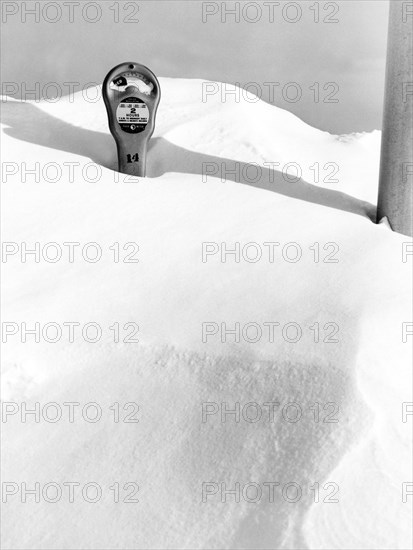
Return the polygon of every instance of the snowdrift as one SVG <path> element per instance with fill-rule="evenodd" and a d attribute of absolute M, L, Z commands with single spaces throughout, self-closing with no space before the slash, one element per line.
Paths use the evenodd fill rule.
<path fill-rule="evenodd" d="M 3 401 L 9 404 L 3 420 L 3 478 L 11 492 L 3 505 L 2 534 L 5 549 L 292 548 L 403 549 L 411 546 L 410 518 L 412 497 L 403 498 L 402 487 L 411 480 L 411 417 L 402 418 L 403 403 L 411 402 L 411 343 L 405 327 L 411 320 L 411 259 L 406 238 L 374 223 L 380 133 L 336 136 L 314 129 L 286 111 L 257 100 L 222 103 L 219 94 L 202 103 L 202 81 L 164 78 L 156 128 L 148 156 L 147 178 L 134 180 L 116 172 L 116 146 L 108 130 L 104 105 L 79 94 L 54 103 L 6 100 L 2 105 L 3 225 L 4 320 L 8 333 L 3 348 Z M 92 401 L 100 406 L 103 416 L 94 423 L 78 412 Z M 103 496 L 95 503 L 82 495 L 82 487 L 92 482 L 100 485 Z M 39 503 L 32 494 L 22 503 L 23 482 L 30 488 L 40 485 Z M 24 402 L 32 410 L 38 402 L 41 413 L 22 420 Z M 42 409 L 52 402 L 65 412 L 60 420 L 50 421 L 59 408 Z M 23 330 L 39 324 L 39 341 Z M 78 483 L 73 503 L 68 497 L 69 482 Z M 73 423 L 63 403 L 76 403 Z M 240 406 L 240 417 L 220 412 Z M 67 323 L 77 323 L 71 343 Z M 131 410 L 140 422 L 124 422 Z M 119 403 L 120 420 L 116 422 L 113 404 Z M 137 403 L 140 412 L 124 407 L 126 403 Z M 115 502 L 115 482 L 120 486 L 119 502 Z M 62 496 L 53 500 L 56 487 L 63 488 Z M 271 419 L 265 403 L 275 403 Z M 25 256 L 24 246 L 39 251 Z M 96 325 L 103 333 L 94 341 Z M 257 409 L 263 416 L 251 422 Z"/>

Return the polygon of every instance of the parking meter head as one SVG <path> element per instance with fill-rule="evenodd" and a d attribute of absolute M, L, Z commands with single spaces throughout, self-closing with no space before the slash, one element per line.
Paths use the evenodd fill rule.
<path fill-rule="evenodd" d="M 119 171 L 135 175 L 145 175 L 146 156 L 147 144 L 154 131 L 155 125 L 157 108 L 159 104 L 161 94 L 158 80 L 152 71 L 146 67 L 135 62 L 125 62 L 113 68 L 106 76 L 103 85 L 103 96 L 108 116 L 109 128 L 117 144 L 119 163 Z"/>

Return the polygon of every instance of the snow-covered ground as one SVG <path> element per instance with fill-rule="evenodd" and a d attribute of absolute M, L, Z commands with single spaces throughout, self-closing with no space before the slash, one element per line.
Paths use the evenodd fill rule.
<path fill-rule="evenodd" d="M 405 255 L 409 239 L 373 222 L 377 189 L 380 133 L 334 136 L 308 126 L 292 114 L 260 101 L 221 102 L 219 93 L 202 102 L 202 81 L 163 78 L 157 125 L 148 155 L 147 178 L 133 181 L 114 171 L 117 150 L 108 130 L 103 101 L 89 102 L 80 94 L 55 103 L 7 101 L 2 104 L 3 242 L 9 243 L 3 256 L 3 322 L 10 333 L 3 345 L 3 400 L 12 414 L 3 415 L 2 478 L 9 492 L 2 514 L 2 547 L 12 549 L 311 548 L 334 549 L 403 549 L 411 547 L 411 495 L 403 499 L 402 488 L 411 481 L 411 416 L 402 419 L 403 403 L 411 403 L 411 282 L 412 256 Z M 223 423 L 218 413 L 202 417 L 203 402 L 215 403 L 207 411 L 258 403 L 263 417 L 256 422 L 228 415 Z M 22 401 L 30 408 L 56 402 L 64 414 L 60 421 L 21 421 Z M 82 497 L 81 488 L 92 481 L 102 488 L 102 500 L 93 504 Z M 96 402 L 103 411 L 99 422 L 87 422 L 79 412 L 89 402 Z M 31 335 L 22 343 L 23 322 L 30 328 L 55 323 L 36 343 Z M 99 323 L 103 337 L 92 344 L 80 332 L 87 322 Z M 40 503 L 31 495 L 22 503 L 22 483 L 31 488 L 40 483 Z M 47 482 L 64 489 L 60 502 L 50 502 L 54 492 L 41 494 Z M 103 255 L 96 263 L 85 260 L 81 253 L 93 255 L 96 248 L 83 246 L 95 241 Z M 230 334 L 222 338 L 221 322 L 230 329 L 240 322 L 240 342 Z M 123 408 L 129 402 L 139 404 L 138 423 L 122 421 L 135 407 Z M 22 247 L 32 248 L 40 242 L 39 262 L 32 255 L 22 262 Z M 221 262 L 222 248 L 232 249 L 240 242 L 239 263 L 230 254 Z M 229 494 L 223 503 L 223 488 L 232 489 L 240 483 L 240 502 Z M 69 502 L 67 482 L 80 483 L 73 502 Z M 73 343 L 68 341 L 67 322 L 78 322 Z M 254 500 L 254 486 L 244 495 L 241 488 L 254 482 L 263 496 Z M 127 482 L 139 484 L 138 502 L 123 502 L 137 487 Z M 69 423 L 67 402 L 81 403 Z M 64 330 L 59 342 L 49 343 L 57 326 Z M 120 403 L 120 421 L 115 423 L 113 403 Z M 123 342 L 137 328 L 138 342 Z M 265 403 L 277 401 L 272 419 Z M 69 242 L 75 242 L 73 263 L 69 261 Z M 287 421 L 299 409 L 303 415 L 297 422 Z M 120 502 L 115 502 L 113 486 L 120 486 Z M 54 263 L 50 259 L 60 247 L 62 258 Z M 119 343 L 114 339 L 115 323 L 119 323 Z M 39 176 L 22 173 L 27 169 L 38 170 Z M 292 502 L 297 486 L 303 495 Z M 209 256 L 201 256 L 207 241 Z M 203 329 L 218 333 L 203 337 Z"/>

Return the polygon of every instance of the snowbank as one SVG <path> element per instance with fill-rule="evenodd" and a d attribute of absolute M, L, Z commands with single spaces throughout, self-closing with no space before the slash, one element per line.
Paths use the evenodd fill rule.
<path fill-rule="evenodd" d="M 17 328 L 3 347 L 3 400 L 18 403 L 19 410 L 3 422 L 3 481 L 17 484 L 18 490 L 3 507 L 3 545 L 8 548 L 325 548 L 368 549 L 407 548 L 411 544 L 409 520 L 412 496 L 402 500 L 402 484 L 411 481 L 410 416 L 402 422 L 402 402 L 411 402 L 411 337 L 402 338 L 404 323 L 411 322 L 411 256 L 405 256 L 408 239 L 372 222 L 376 195 L 380 133 L 336 137 L 308 126 L 290 113 L 260 101 L 221 102 L 219 94 L 202 103 L 202 81 L 163 79 L 157 127 L 149 151 L 147 178 L 133 181 L 115 172 L 116 154 L 102 101 L 91 102 L 81 95 L 55 103 L 8 101 L 2 107 L 3 207 L 3 241 L 12 243 L 4 260 L 4 321 Z M 59 502 L 21 500 L 21 484 L 79 482 L 81 486 L 93 480 L 103 488 L 102 500 L 93 504 L 78 496 L 72 504 L 63 494 Z M 52 403 L 99 403 L 104 413 L 96 424 L 77 416 L 74 421 L 19 420 L 23 401 L 30 407 Z M 256 422 L 213 414 L 203 418 L 204 402 L 242 408 L 250 402 L 260 405 L 263 417 Z M 22 339 L 22 323 L 61 326 L 63 337 L 55 343 Z M 73 344 L 67 340 L 67 322 L 98 323 L 103 337 L 93 344 L 77 332 Z M 113 483 L 138 482 L 139 503 L 114 502 Z M 138 423 L 114 422 L 112 404 L 139 403 Z M 263 495 L 254 503 L 253 492 L 222 502 L 222 482 L 228 489 L 256 482 Z M 39 262 L 30 256 L 22 263 L 23 242 L 30 248 L 40 242 Z M 239 322 L 240 338 L 223 336 L 221 322 L 232 328 Z M 83 246 L 96 242 L 103 256 L 94 263 L 83 258 L 97 248 Z M 293 482 L 303 493 L 295 500 L 281 489 Z M 230 254 L 221 262 L 222 248 L 232 249 L 239 243 L 239 263 Z M 281 411 L 293 413 L 299 406 L 303 417 L 294 423 Z M 125 342 L 137 326 L 139 343 Z M 267 402 L 280 402 L 271 420 Z M 47 259 L 57 250 L 63 255 L 55 264 Z M 202 500 L 206 485 L 217 492 Z M 114 341 L 114 323 L 119 323 L 119 342 Z M 269 496 L 272 482 L 278 483 L 273 501 Z M 77 243 L 71 263 L 68 243 Z M 39 175 L 23 174 L 30 167 Z M 319 503 L 314 496 L 319 483 Z"/>

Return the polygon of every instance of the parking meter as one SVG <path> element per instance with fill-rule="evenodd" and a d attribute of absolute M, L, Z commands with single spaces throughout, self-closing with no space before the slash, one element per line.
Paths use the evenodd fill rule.
<path fill-rule="evenodd" d="M 154 131 L 156 115 L 161 93 L 159 83 L 153 72 L 146 67 L 134 62 L 125 62 L 113 68 L 106 76 L 103 85 L 103 96 L 108 115 L 109 127 L 116 142 L 118 155 L 118 168 L 120 172 L 136 176 L 145 176 L 146 170 L 146 159 L 148 142 Z"/>

